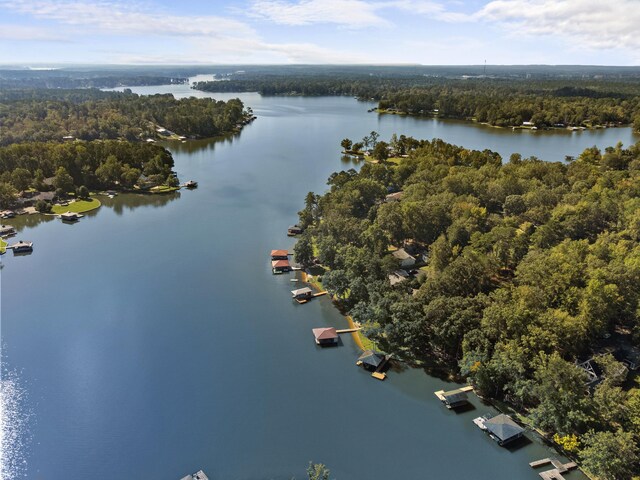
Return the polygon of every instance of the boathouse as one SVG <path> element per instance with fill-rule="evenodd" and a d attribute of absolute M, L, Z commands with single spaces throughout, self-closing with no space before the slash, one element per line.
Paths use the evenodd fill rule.
<path fill-rule="evenodd" d="M 21 241 L 19 242 L 14 244 L 9 247 L 9 248 L 13 249 L 13 254 L 20 253 L 25 253 L 32 252 L 33 250 L 33 242 L 27 242 Z"/>
<path fill-rule="evenodd" d="M 293 236 L 301 234 L 303 231 L 302 227 L 296 224 L 297 225 L 290 226 L 288 227 L 287 234 L 289 236 Z"/>
<path fill-rule="evenodd" d="M 15 228 L 13 226 L 7 225 L 0 225 L 0 236 L 11 235 L 15 234 L 16 232 Z"/>
<path fill-rule="evenodd" d="M 441 393 L 439 396 L 447 408 L 451 409 L 466 405 L 468 404 L 468 397 L 465 391 L 460 389 L 453 390 Z"/>
<path fill-rule="evenodd" d="M 360 366 L 368 370 L 373 371 L 377 370 L 380 365 L 384 362 L 385 356 L 381 353 L 377 352 L 373 350 L 367 350 L 361 354 L 356 363 L 356 365 Z"/>
<path fill-rule="evenodd" d="M 272 270 L 274 274 L 279 273 L 283 273 L 291 271 L 291 267 L 289 261 L 287 260 L 273 260 L 272 263 Z"/>
<path fill-rule="evenodd" d="M 289 253 L 287 250 L 283 250 L 279 249 L 281 250 L 272 250 L 271 253 L 271 259 L 274 260 L 288 260 L 288 257 Z"/>
<path fill-rule="evenodd" d="M 524 433 L 524 429 L 521 427 L 507 415 L 504 414 L 500 414 L 484 421 L 484 426 L 489 435 L 502 446 L 512 442 L 517 439 L 522 437 Z"/>
<path fill-rule="evenodd" d="M 334 327 L 327 328 L 316 328 L 312 329 L 315 339 L 316 344 L 323 346 L 334 345 L 338 345 L 338 333 Z"/>
<path fill-rule="evenodd" d="M 60 214 L 60 217 L 63 221 L 68 222 L 74 222 L 79 220 L 79 219 L 83 217 L 83 215 L 73 212 L 65 212 L 67 213 Z"/>
<path fill-rule="evenodd" d="M 291 292 L 294 299 L 299 300 L 304 300 L 309 299 L 313 297 L 313 293 L 311 289 L 309 287 L 305 287 L 300 289 L 292 290 Z"/>

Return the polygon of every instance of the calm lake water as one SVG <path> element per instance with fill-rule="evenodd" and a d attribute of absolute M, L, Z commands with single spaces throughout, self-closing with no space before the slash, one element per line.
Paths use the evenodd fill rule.
<path fill-rule="evenodd" d="M 268 251 L 294 246 L 286 234 L 307 191 L 323 192 L 330 172 L 354 165 L 341 161 L 339 143 L 344 136 L 357 139 L 375 129 L 386 139 L 395 132 L 422 138 L 437 137 L 470 147 L 495 149 L 505 156 L 515 151 L 551 160 L 578 154 L 584 147 L 638 141 L 627 128 L 568 134 L 515 133 L 460 123 L 367 114 L 370 105 L 347 98 L 260 97 L 256 94 L 214 95 L 220 99 L 239 96 L 260 118 L 228 140 L 170 144 L 181 180 L 196 179 L 200 188 L 164 197 L 120 196 L 104 200 L 104 206 L 72 226 L 34 216 L 11 220 L 21 230 L 16 238 L 34 241 L 35 253 L 20 258 L 5 254 L 2 275 L 2 334 L 4 366 L 27 396 L 16 404 L 29 419 L 30 445 L 19 454 L 26 460 L 22 476 L 31 479 L 176 479 L 202 468 L 214 480 L 300 479 L 309 460 L 326 463 L 337 480 L 403 478 L 538 479 L 528 462 L 552 454 L 531 435 L 532 443 L 512 451 L 500 448 L 473 425 L 472 418 L 494 410 L 473 399 L 475 410 L 457 414 L 445 409 L 432 392 L 453 386 L 414 369 L 391 372 L 386 382 L 378 382 L 354 365 L 359 352 L 348 335 L 337 349 L 319 349 L 313 344 L 312 327 L 347 325 L 325 297 L 300 306 L 290 301 L 291 277 L 270 275 Z M 135 88 L 138 93 L 171 92 L 177 95 L 204 95 L 182 86 Z M 582 479 L 573 472 L 567 479 Z"/>

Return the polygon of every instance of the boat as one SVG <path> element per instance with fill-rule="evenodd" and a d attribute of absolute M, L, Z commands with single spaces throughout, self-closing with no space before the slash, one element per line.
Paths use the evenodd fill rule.
<path fill-rule="evenodd" d="M 290 282 L 298 282 L 298 279 L 297 279 L 293 278 L 295 279 L 290 279 Z"/>
<path fill-rule="evenodd" d="M 184 187 L 192 189 L 198 187 L 198 183 L 196 181 L 190 180 L 184 184 Z"/>

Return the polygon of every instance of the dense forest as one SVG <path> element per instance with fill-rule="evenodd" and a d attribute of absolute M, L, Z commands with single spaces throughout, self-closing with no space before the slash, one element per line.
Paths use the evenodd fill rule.
<path fill-rule="evenodd" d="M 567 163 L 553 163 L 514 154 L 505 164 L 496 152 L 469 150 L 440 141 L 393 140 L 382 147 L 408 150 L 406 159 L 365 164 L 359 172 L 352 170 L 332 174 L 325 195 L 308 194 L 299 220 L 306 229 L 295 246 L 297 260 L 308 265 L 319 263 L 326 270 L 321 279 L 342 310 L 364 325 L 367 335 L 385 349 L 418 364 L 468 379 L 482 395 L 505 402 L 523 414 L 523 419 L 547 434 L 567 452 L 581 458 L 583 467 L 602 480 L 629 479 L 640 473 L 640 389 L 635 373 L 620 362 L 638 353 L 640 331 L 640 143 L 625 149 L 621 144 L 601 151 L 594 147 Z M 401 267 L 391 252 L 401 246 L 419 259 L 409 278 L 391 285 L 390 276 Z M 590 359 L 595 378 L 577 364 Z"/>
<path fill-rule="evenodd" d="M 108 188 L 131 189 L 136 185 L 140 187 L 150 187 L 165 184 L 176 186 L 177 182 L 172 173 L 173 159 L 169 151 L 159 146 L 147 143 L 108 140 L 102 141 L 61 143 L 57 142 L 31 142 L 0 147 L 0 208 L 10 207 L 17 198 L 19 192 L 32 189 L 39 192 L 54 190 L 59 197 L 76 192 L 82 187 L 89 189 L 104 189 Z"/>
<path fill-rule="evenodd" d="M 232 132 L 248 117 L 239 98 L 225 102 L 208 99 L 189 98 L 177 100 L 171 94 L 163 95 L 140 96 L 127 91 L 123 93 L 107 92 L 91 89 L 78 90 L 10 90 L 0 91 L 0 146 L 19 142 L 61 140 L 65 135 L 84 140 L 107 139 L 125 139 L 133 141 L 156 136 L 156 126 L 159 125 L 177 134 L 192 137 L 211 137 Z"/>
<path fill-rule="evenodd" d="M 437 115 L 444 118 L 467 119 L 499 126 L 520 126 L 524 122 L 530 122 L 538 128 L 580 126 L 586 127 L 635 123 L 640 130 L 640 83 L 637 79 L 619 80 L 587 79 L 516 79 L 476 77 L 466 79 L 411 75 L 397 77 L 381 75 L 328 75 L 272 75 L 232 76 L 227 81 L 197 82 L 193 88 L 211 92 L 256 91 L 264 95 L 346 95 L 355 96 L 362 100 L 377 100 L 381 110 L 418 115 Z"/>

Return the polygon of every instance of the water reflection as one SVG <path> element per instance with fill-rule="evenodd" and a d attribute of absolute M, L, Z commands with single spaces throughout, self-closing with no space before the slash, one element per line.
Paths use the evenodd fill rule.
<path fill-rule="evenodd" d="M 106 208 L 112 209 L 118 215 L 122 215 L 125 211 L 131 211 L 141 207 L 150 207 L 157 208 L 162 207 L 174 200 L 180 198 L 180 191 L 166 194 L 121 194 L 113 198 L 105 196 L 98 197 L 103 207 L 84 213 L 85 218 L 90 218 L 94 217 L 100 213 L 101 209 Z M 31 228 L 47 222 L 58 221 L 71 226 L 79 222 L 66 222 L 59 220 L 56 215 L 48 214 L 26 214 L 24 215 L 19 215 L 11 219 L 2 220 L 3 222 L 14 227 L 18 233 L 27 228 Z"/>

